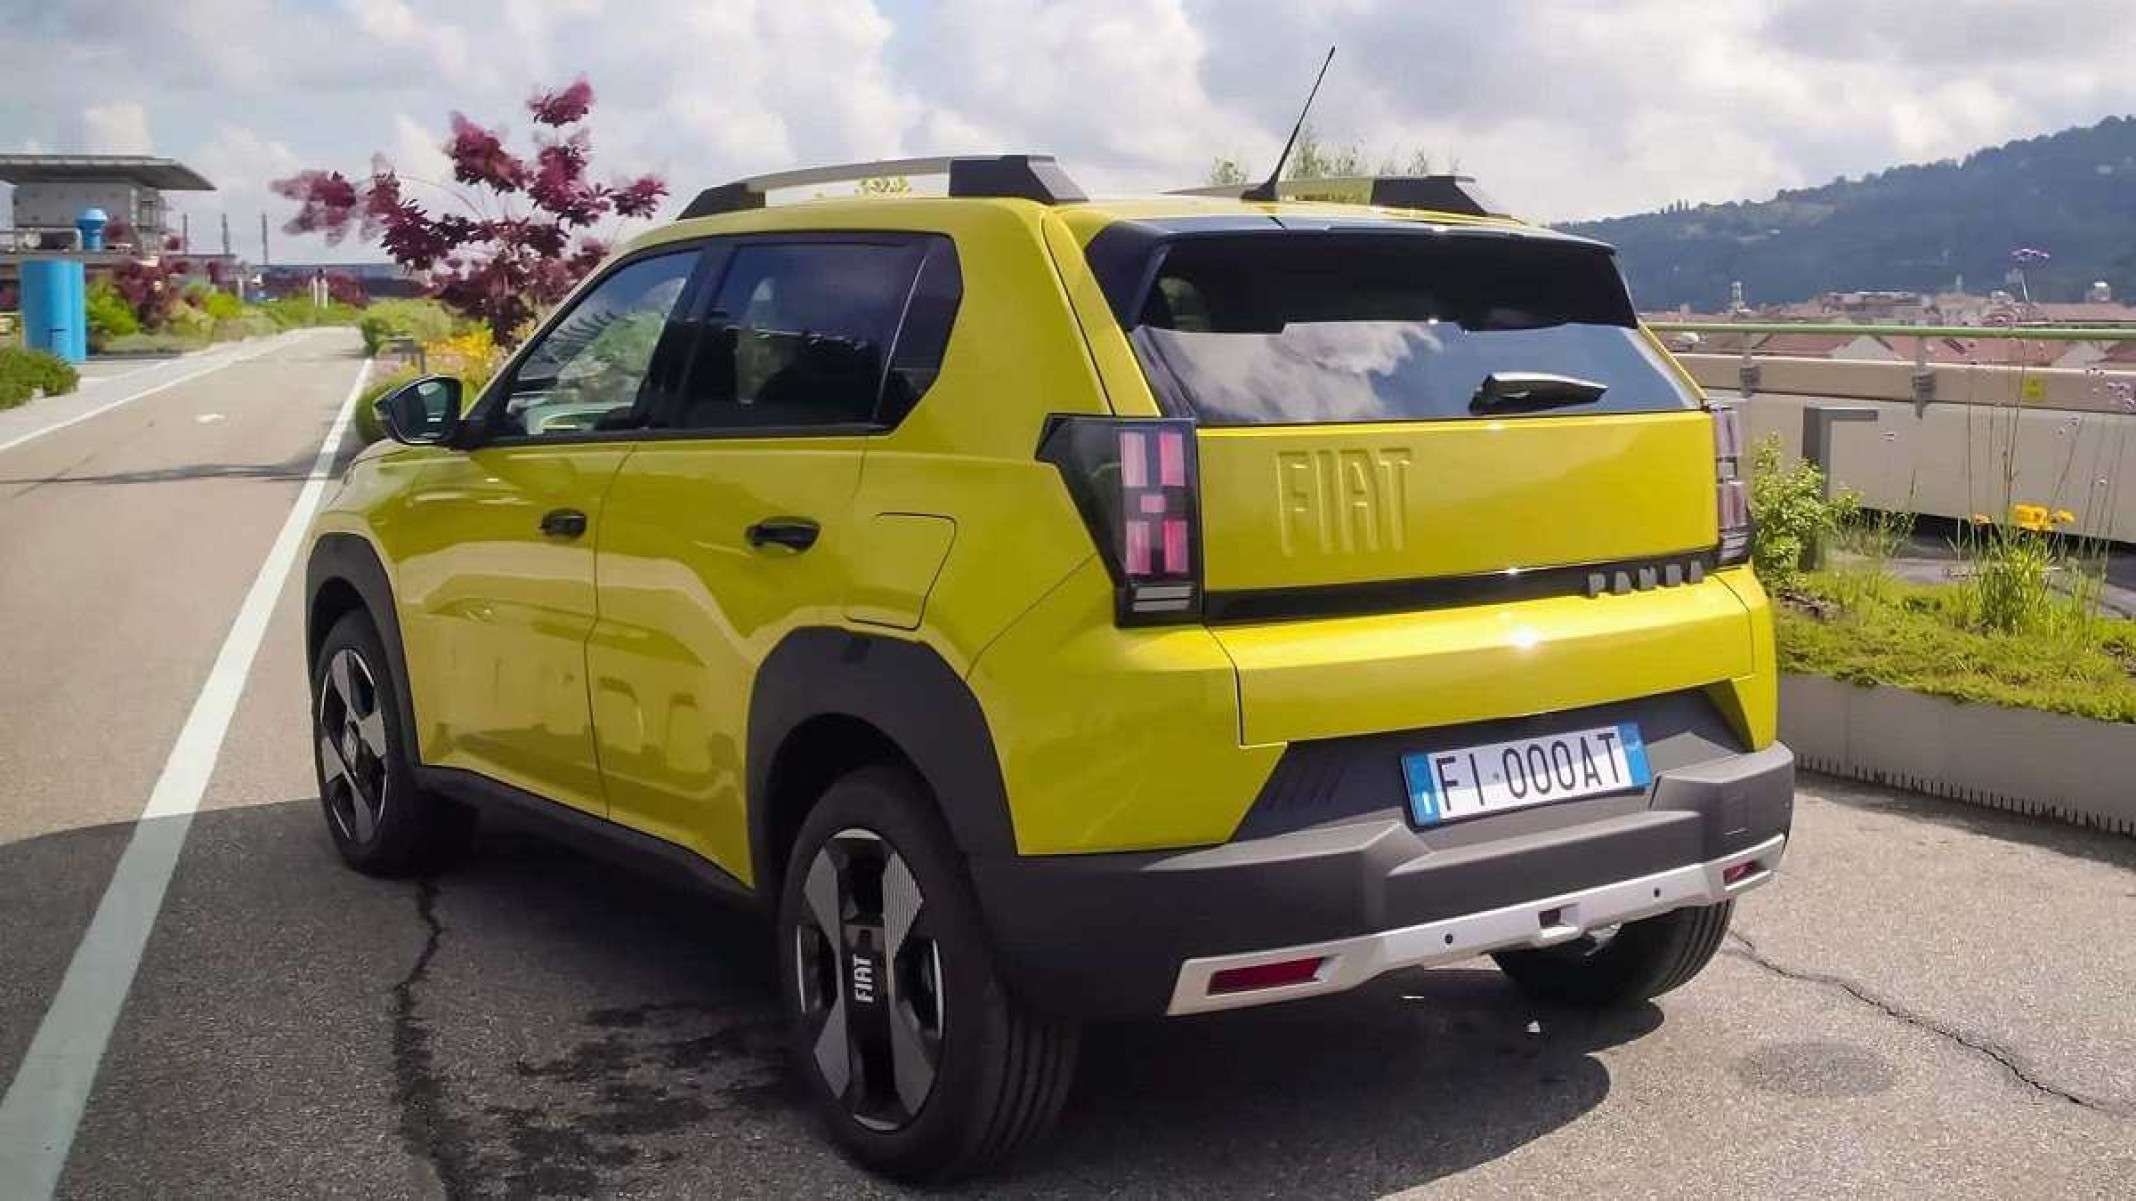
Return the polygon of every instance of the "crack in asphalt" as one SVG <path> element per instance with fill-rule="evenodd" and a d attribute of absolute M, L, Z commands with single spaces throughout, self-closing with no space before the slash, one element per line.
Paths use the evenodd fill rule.
<path fill-rule="evenodd" d="M 2048 1082 L 2019 1060 L 2013 1052 L 1954 1027 L 1911 1011 L 1870 991 L 1867 987 L 1839 975 L 1786 966 L 1765 955 L 1752 940 L 1733 928 L 1728 930 L 1728 938 L 1741 945 L 1731 952 L 1774 974 L 1790 980 L 1818 984 L 1838 990 L 1900 1022 L 1932 1034 L 1997 1064 L 2019 1083 L 2039 1093 L 2109 1117 L 2128 1118 L 2133 1114 L 2129 1106 L 2081 1094 Z"/>
<path fill-rule="evenodd" d="M 426 942 L 408 973 L 393 987 L 392 1063 L 395 1081 L 395 1099 L 400 1111 L 399 1134 L 408 1150 L 431 1165 L 448 1199 L 474 1196 L 475 1166 L 467 1130 L 448 1111 L 443 1079 L 438 1074 L 431 1046 L 431 1032 L 419 1016 L 417 990 L 426 977 L 445 930 L 435 913 L 438 888 L 435 879 L 426 876 L 417 881 L 417 912 L 427 930 Z"/>

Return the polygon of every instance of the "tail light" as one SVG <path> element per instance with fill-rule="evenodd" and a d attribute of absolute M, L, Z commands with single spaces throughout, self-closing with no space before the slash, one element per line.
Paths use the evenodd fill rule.
<path fill-rule="evenodd" d="M 1749 558 L 1752 524 L 1748 483 L 1742 471 L 1743 435 L 1739 410 L 1731 405 L 1711 409 L 1714 425 L 1719 539 L 1717 561 L 1722 566 L 1741 563 Z"/>
<path fill-rule="evenodd" d="M 1057 466 L 1116 586 L 1118 624 L 1135 625 L 1199 620 L 1201 608 L 1201 570 L 1195 425 L 1191 420 L 1055 417 L 1042 440 L 1038 457 Z"/>

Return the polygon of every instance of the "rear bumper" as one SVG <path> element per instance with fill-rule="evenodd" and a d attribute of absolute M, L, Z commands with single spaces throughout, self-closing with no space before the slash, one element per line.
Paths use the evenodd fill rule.
<path fill-rule="evenodd" d="M 1726 899 L 1767 880 L 1780 859 L 1792 817 L 1794 758 L 1785 745 L 1661 772 L 1640 808 L 1604 806 L 1554 826 L 1509 821 L 1500 835 L 1482 821 L 1420 834 L 1395 811 L 1192 851 L 1005 858 L 974 862 L 974 877 L 1003 968 L 1019 992 L 1035 1004 L 1071 1017 L 1100 1018 L 1186 1013 L 1260 1004 L 1344 990 L 1392 968 L 1449 961 L 1500 949 L 1551 945 L 1594 927 Z M 1323 960 L 1310 980 L 1249 992 L 1211 993 L 1215 972 L 1317 955 Z"/>

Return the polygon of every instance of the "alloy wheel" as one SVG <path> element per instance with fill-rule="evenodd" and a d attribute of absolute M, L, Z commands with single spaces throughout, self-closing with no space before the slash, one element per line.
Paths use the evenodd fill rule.
<path fill-rule="evenodd" d="M 353 844 L 368 844 L 376 834 L 385 802 L 387 746 L 382 701 L 375 677 L 365 660 L 354 648 L 343 647 L 332 654 L 320 693 L 316 730 L 326 806 L 340 833 Z"/>
<path fill-rule="evenodd" d="M 927 903 L 909 866 L 887 841 L 867 830 L 848 827 L 825 841 L 810 863 L 804 885 L 805 905 L 794 930 L 798 997 L 806 1043 L 824 1083 L 852 1118 L 873 1130 L 899 1129 L 916 1119 L 933 1088 L 940 1067 L 945 1017 L 943 953 Z"/>

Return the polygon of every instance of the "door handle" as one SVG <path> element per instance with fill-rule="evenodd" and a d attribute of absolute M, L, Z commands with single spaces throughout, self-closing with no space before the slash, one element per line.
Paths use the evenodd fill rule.
<path fill-rule="evenodd" d="M 547 536 L 574 539 L 584 534 L 587 527 L 587 517 L 584 512 L 573 509 L 555 509 L 542 516 L 540 524 L 541 532 Z"/>
<path fill-rule="evenodd" d="M 820 533 L 819 524 L 811 519 L 796 517 L 776 517 L 765 519 L 748 527 L 744 534 L 752 547 L 760 548 L 773 544 L 784 546 L 796 552 L 805 551 L 814 545 Z"/>

